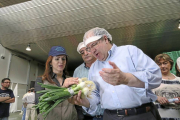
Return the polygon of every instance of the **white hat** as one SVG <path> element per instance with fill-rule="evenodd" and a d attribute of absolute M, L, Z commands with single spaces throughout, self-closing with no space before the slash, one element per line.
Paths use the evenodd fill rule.
<path fill-rule="evenodd" d="M 83 42 L 79 43 L 79 44 L 77 48 L 77 52 L 80 54 L 81 54 L 80 51 L 81 48 L 85 47 L 85 46 L 84 42 Z"/>
<path fill-rule="evenodd" d="M 88 39 L 84 40 L 84 43 L 86 47 L 87 45 L 88 44 L 95 41 L 100 39 L 102 36 L 94 36 L 90 37 Z"/>
<path fill-rule="evenodd" d="M 88 44 L 92 42 L 100 39 L 101 37 L 106 36 L 107 36 L 107 38 L 111 41 L 112 41 L 112 37 L 109 33 L 108 31 L 107 31 L 103 28 L 102 28 L 97 27 L 93 28 L 85 33 L 84 38 L 83 36 L 83 41 L 86 47 L 87 45 Z"/>
<path fill-rule="evenodd" d="M 177 60 L 177 64 L 180 69 L 180 57 L 178 57 Z"/>

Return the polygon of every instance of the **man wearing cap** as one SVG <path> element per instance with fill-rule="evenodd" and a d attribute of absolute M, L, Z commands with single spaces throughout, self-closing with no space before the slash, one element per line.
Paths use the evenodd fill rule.
<path fill-rule="evenodd" d="M 96 59 L 90 52 L 86 51 L 86 46 L 85 48 L 84 42 L 83 42 L 79 43 L 79 44 L 77 48 L 77 51 L 80 55 L 81 53 L 82 58 L 84 62 L 85 63 L 83 63 L 75 69 L 73 76 L 74 77 L 82 78 L 84 77 L 88 78 L 88 75 L 89 69 L 91 66 L 96 60 Z M 98 110 L 97 110 L 95 115 L 94 116 L 90 116 L 90 115 L 83 111 L 82 112 L 82 107 L 78 106 L 76 106 L 76 107 L 78 114 L 78 120 L 101 120 L 103 119 L 102 114 L 103 116 L 103 111 L 105 111 L 100 108 L 100 106 L 99 104 Z"/>
<path fill-rule="evenodd" d="M 97 90 L 93 91 L 93 95 L 92 99 L 80 99 L 81 92 L 79 92 L 78 96 L 75 96 L 69 100 L 72 103 L 84 106 L 86 106 L 82 108 L 90 114 L 94 114 L 97 108 L 97 104 L 101 103 L 101 107 L 105 109 L 103 117 L 104 120 L 118 120 L 122 119 L 131 120 L 157 120 L 161 119 L 159 114 L 157 110 L 152 102 L 157 99 L 156 95 L 152 93 L 151 89 L 158 87 L 160 85 L 162 76 L 160 69 L 155 62 L 141 51 L 141 50 L 134 46 L 130 45 L 122 46 L 118 47 L 114 44 L 112 44 L 112 37 L 105 29 L 96 27 L 90 30 L 85 33 L 83 41 L 88 51 L 89 51 L 98 59 L 92 65 L 89 71 L 88 79 L 92 80 L 96 83 Z"/>

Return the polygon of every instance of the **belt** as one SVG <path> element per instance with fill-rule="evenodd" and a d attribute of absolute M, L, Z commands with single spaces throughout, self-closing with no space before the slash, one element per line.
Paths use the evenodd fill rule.
<path fill-rule="evenodd" d="M 144 104 L 138 107 L 134 108 L 123 109 L 111 110 L 107 110 L 112 114 L 117 114 L 117 116 L 127 116 L 140 114 L 148 112 L 151 110 L 151 104 L 153 103 L 148 103 Z"/>
<path fill-rule="evenodd" d="M 26 103 L 29 104 L 36 104 L 34 103 Z"/>

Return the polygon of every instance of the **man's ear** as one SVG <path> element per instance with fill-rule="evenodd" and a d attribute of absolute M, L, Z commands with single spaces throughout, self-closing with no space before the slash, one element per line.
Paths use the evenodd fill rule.
<path fill-rule="evenodd" d="M 107 44 L 109 42 L 107 36 L 104 36 L 104 39 Z"/>

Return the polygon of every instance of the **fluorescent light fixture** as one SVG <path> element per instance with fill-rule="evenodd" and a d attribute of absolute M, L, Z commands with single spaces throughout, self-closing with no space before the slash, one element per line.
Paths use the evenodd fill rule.
<path fill-rule="evenodd" d="M 31 51 L 30 44 L 31 43 L 29 43 L 26 48 L 27 51 Z"/>

